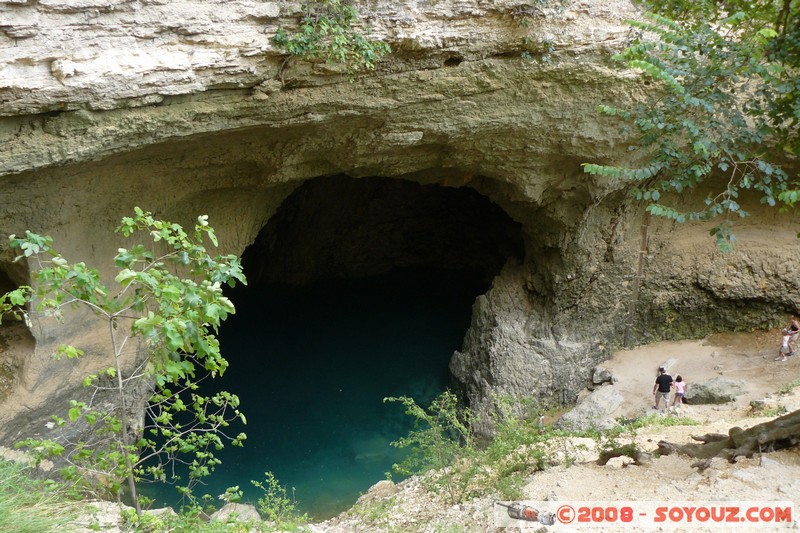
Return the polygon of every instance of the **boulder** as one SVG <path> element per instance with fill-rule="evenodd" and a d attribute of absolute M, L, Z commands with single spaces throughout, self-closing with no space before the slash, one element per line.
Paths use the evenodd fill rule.
<path fill-rule="evenodd" d="M 592 384 L 599 385 L 605 383 L 611 383 L 616 381 L 616 379 L 613 375 L 610 369 L 602 366 L 596 366 L 593 371 L 592 380 Z"/>
<path fill-rule="evenodd" d="M 688 383 L 685 397 L 688 404 L 720 404 L 734 401 L 736 397 L 742 394 L 746 391 L 746 386 L 745 382 L 738 380 L 732 380 L 720 377 L 716 377 L 706 381 L 693 383 Z"/>
<path fill-rule="evenodd" d="M 454 353 L 449 366 L 454 377 L 463 384 L 471 409 L 478 416 L 472 427 L 481 436 L 491 435 L 494 430 L 494 413 L 502 412 L 497 399 L 508 398 L 531 398 L 548 405 L 566 405 L 574 403 L 591 378 L 591 369 L 607 356 L 595 342 L 582 342 L 567 329 L 556 331 L 544 322 L 544 318 L 531 306 L 530 295 L 526 285 L 524 268 L 511 259 L 494 280 L 489 291 L 478 297 L 473 305 L 472 321 L 461 350 Z M 513 408 L 511 414 L 522 418 L 526 413 Z"/>
<path fill-rule="evenodd" d="M 261 517 L 256 509 L 252 504 L 228 503 L 211 515 L 211 520 L 217 520 L 226 522 L 232 519 L 243 522 L 257 521 L 261 521 Z"/>
<path fill-rule="evenodd" d="M 398 492 L 397 486 L 391 480 L 381 480 L 370 487 L 367 492 L 358 499 L 358 503 L 368 502 L 387 498 L 392 496 Z"/>
<path fill-rule="evenodd" d="M 561 417 L 556 423 L 556 427 L 563 429 L 571 429 L 575 430 L 592 428 L 599 429 L 609 429 L 615 426 L 617 422 L 610 416 L 621 405 L 624 400 L 621 394 L 612 385 L 607 385 L 596 390 L 579 403 L 575 408 Z"/>

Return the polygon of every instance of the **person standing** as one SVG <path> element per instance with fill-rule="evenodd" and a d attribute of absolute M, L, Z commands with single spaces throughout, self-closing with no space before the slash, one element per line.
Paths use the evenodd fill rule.
<path fill-rule="evenodd" d="M 782 340 L 778 355 L 775 359 L 777 361 L 786 361 L 788 356 L 794 355 L 795 347 L 797 342 L 800 337 L 800 322 L 793 314 L 790 318 L 790 324 L 781 330 Z"/>
<path fill-rule="evenodd" d="M 686 388 L 686 382 L 684 382 L 681 375 L 677 375 L 674 382 L 675 390 L 675 398 L 673 402 L 673 407 L 678 404 L 683 404 Z"/>
<path fill-rule="evenodd" d="M 788 328 L 787 328 L 792 335 L 790 339 L 789 343 L 792 353 L 793 353 L 798 341 L 798 338 L 800 338 L 800 322 L 793 314 L 790 318 L 790 324 Z"/>
<path fill-rule="evenodd" d="M 660 400 L 663 398 L 665 403 L 665 408 L 669 408 L 669 397 L 673 379 L 670 375 L 668 375 L 663 367 L 658 368 L 659 374 L 656 379 L 653 389 L 653 394 L 655 398 L 655 409 L 659 409 Z"/>
<path fill-rule="evenodd" d="M 794 349 L 792 344 L 792 340 L 793 334 L 789 329 L 785 328 L 782 331 L 782 342 L 778 355 L 775 359 L 777 361 L 786 361 L 788 356 L 794 356 Z"/>

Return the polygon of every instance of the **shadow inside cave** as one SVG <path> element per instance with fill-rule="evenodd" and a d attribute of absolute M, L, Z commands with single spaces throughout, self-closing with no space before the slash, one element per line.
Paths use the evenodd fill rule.
<path fill-rule="evenodd" d="M 408 433 L 413 424 L 400 404 L 384 404 L 384 397 L 405 395 L 425 404 L 454 383 L 447 366 L 454 351 L 460 349 L 470 324 L 472 304 L 477 296 L 484 293 L 509 257 L 523 257 L 522 230 L 498 206 L 471 189 L 455 189 L 385 178 L 351 178 L 340 176 L 310 180 L 289 196 L 242 257 L 250 285 L 228 292 L 238 311 L 223 324 L 218 337 L 231 368 L 211 386 L 239 395 L 249 425 L 229 428 L 232 436 L 243 430 L 249 435 L 244 448 L 227 448 L 218 454 L 223 463 L 199 491 L 215 498 L 237 484 L 251 503 L 261 496 L 249 481 L 262 479 L 270 471 L 298 498 L 300 510 L 317 519 L 328 518 L 350 507 L 371 485 L 382 479 L 406 453 L 389 444 Z M 164 492 L 158 498 L 170 504 L 175 498 Z"/>

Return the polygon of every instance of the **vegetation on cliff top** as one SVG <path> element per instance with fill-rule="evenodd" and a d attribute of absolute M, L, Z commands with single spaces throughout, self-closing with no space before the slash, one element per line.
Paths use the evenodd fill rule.
<path fill-rule="evenodd" d="M 348 74 L 352 76 L 357 72 L 373 70 L 380 59 L 391 51 L 390 45 L 382 41 L 370 38 L 368 29 L 364 34 L 357 29 L 358 19 L 358 11 L 350 0 L 312 0 L 301 4 L 302 14 L 299 29 L 291 34 L 283 28 L 279 28 L 272 41 L 288 53 L 290 58 L 295 57 L 310 62 L 321 62 L 344 66 Z"/>

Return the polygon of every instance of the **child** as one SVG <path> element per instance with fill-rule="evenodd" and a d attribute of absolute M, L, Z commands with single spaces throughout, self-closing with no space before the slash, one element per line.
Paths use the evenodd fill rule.
<path fill-rule="evenodd" d="M 791 340 L 794 333 L 788 329 L 782 329 L 782 344 L 779 350 L 778 357 L 775 358 L 776 361 L 787 361 L 786 353 L 790 356 L 794 355 L 794 351 L 790 343 Z"/>
<path fill-rule="evenodd" d="M 686 382 L 683 381 L 682 376 L 678 375 L 675 380 L 674 384 L 675 390 L 675 398 L 673 402 L 673 407 L 677 404 L 682 404 L 685 402 L 683 401 L 684 397 L 686 388 Z"/>

